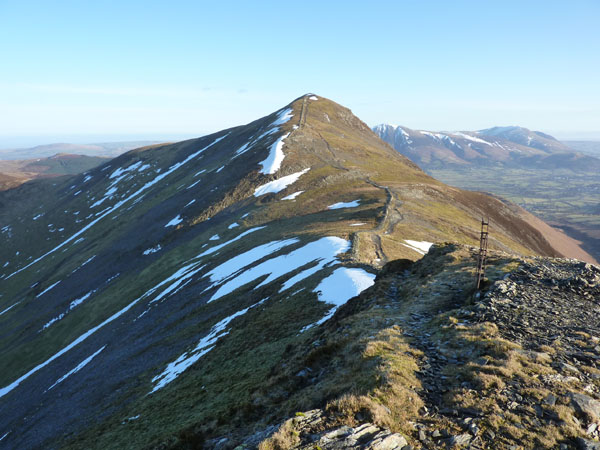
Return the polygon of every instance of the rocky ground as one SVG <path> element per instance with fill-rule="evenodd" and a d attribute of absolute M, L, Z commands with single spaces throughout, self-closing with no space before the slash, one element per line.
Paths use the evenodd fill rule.
<path fill-rule="evenodd" d="M 472 286 L 473 249 L 456 245 L 433 249 L 423 260 L 412 265 L 385 268 L 373 289 L 356 300 L 355 309 L 381 311 L 407 346 L 402 353 L 394 356 L 397 367 L 409 367 L 406 362 L 414 362 L 418 368 L 413 374 L 418 381 L 388 381 L 383 374 L 381 383 L 388 384 L 386 396 L 380 392 L 369 396 L 395 417 L 396 422 L 381 418 L 377 413 L 360 410 L 350 418 L 331 402 L 319 410 L 298 413 L 261 445 L 260 449 L 340 449 L 344 448 L 405 449 L 467 448 L 472 449 L 600 449 L 600 267 L 572 260 L 544 258 L 522 260 L 501 253 L 491 255 L 487 288 L 476 294 Z M 412 404 L 419 409 L 400 418 L 392 406 L 402 388 L 410 389 L 419 396 Z M 404 410 L 412 410 L 408 402 Z"/>

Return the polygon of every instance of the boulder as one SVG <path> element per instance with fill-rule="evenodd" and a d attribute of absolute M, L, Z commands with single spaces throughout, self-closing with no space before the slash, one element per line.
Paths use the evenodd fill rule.
<path fill-rule="evenodd" d="M 589 417 L 594 421 L 600 419 L 600 401 L 596 400 L 588 395 L 576 393 L 570 393 L 569 395 L 572 404 L 576 411 Z"/>

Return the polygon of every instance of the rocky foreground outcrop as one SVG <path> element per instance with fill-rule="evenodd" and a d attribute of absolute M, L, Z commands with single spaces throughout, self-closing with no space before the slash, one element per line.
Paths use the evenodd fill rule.
<path fill-rule="evenodd" d="M 572 260 L 544 258 L 521 259 L 493 252 L 488 269 L 488 284 L 482 292 L 475 292 L 472 279 L 475 249 L 454 245 L 434 247 L 420 262 L 395 261 L 383 269 L 374 287 L 352 301 L 324 326 L 317 336 L 317 345 L 326 347 L 338 342 L 354 328 L 362 327 L 365 333 L 354 336 L 362 343 L 362 359 L 369 359 L 377 366 L 375 387 L 361 391 L 358 387 L 341 399 L 328 399 L 320 409 L 297 413 L 260 445 L 260 449 L 344 449 L 348 448 L 403 449 L 465 448 L 474 449 L 600 449 L 600 267 Z M 312 357 L 303 371 L 320 368 L 333 377 L 335 367 Z M 318 385 L 318 377 L 308 382 Z"/>

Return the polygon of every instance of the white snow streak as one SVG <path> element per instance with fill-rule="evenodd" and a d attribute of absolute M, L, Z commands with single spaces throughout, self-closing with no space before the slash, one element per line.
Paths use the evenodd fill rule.
<path fill-rule="evenodd" d="M 282 163 L 285 156 L 283 150 L 284 140 L 290 135 L 287 133 L 277 139 L 276 142 L 271 145 L 268 156 L 265 160 L 261 162 L 262 168 L 260 172 L 264 174 L 272 174 L 276 173 L 279 169 Z"/>
<path fill-rule="evenodd" d="M 166 227 L 175 226 L 183 222 L 183 220 L 179 214 L 178 216 L 174 218 L 169 222 L 164 226 Z"/>
<path fill-rule="evenodd" d="M 60 283 L 63 280 L 60 280 L 55 283 L 51 285 L 43 291 L 37 295 L 36 294 L 36 298 L 38 298 L 40 297 L 47 292 Z"/>
<path fill-rule="evenodd" d="M 303 171 L 288 175 L 273 181 L 267 183 L 255 189 L 254 196 L 258 197 L 265 194 L 270 193 L 277 193 L 281 191 L 298 180 L 305 173 L 311 169 L 308 168 Z"/>
<path fill-rule="evenodd" d="M 140 160 L 124 169 L 120 168 L 116 169 L 109 177 L 109 179 L 112 179 L 121 176 L 121 175 L 136 169 L 143 164 Z"/>
<path fill-rule="evenodd" d="M 193 263 L 185 266 L 147 292 L 147 295 L 154 292 L 160 287 L 171 281 L 174 281 L 150 302 L 150 304 L 158 301 L 172 293 L 185 281 L 189 279 L 205 267 L 199 263 Z"/>
<path fill-rule="evenodd" d="M 96 290 L 92 290 L 83 296 L 74 300 L 70 303 L 69 307 L 66 312 L 62 313 L 57 316 L 53 318 L 42 327 L 41 331 L 49 327 L 56 322 L 61 320 L 73 309 L 82 303 L 89 298 L 92 294 L 96 292 Z M 110 279 L 106 282 L 111 281 Z"/>
<path fill-rule="evenodd" d="M 260 245 L 248 251 L 238 255 L 226 261 L 205 274 L 204 277 L 209 276 L 211 281 L 214 284 L 229 280 L 208 302 L 215 300 L 220 292 L 224 292 L 223 295 L 232 291 L 241 285 L 251 281 L 258 277 L 251 273 L 247 273 L 242 277 L 237 276 L 240 271 L 254 263 L 280 250 L 285 247 L 298 243 L 299 239 L 286 239 L 288 240 L 275 241 Z M 264 270 L 259 271 L 264 273 Z M 261 267 L 262 265 L 256 266 Z"/>
<path fill-rule="evenodd" d="M 278 113 L 277 119 L 273 122 L 271 126 L 279 126 L 284 124 L 288 122 L 293 116 L 292 109 L 288 108 Z"/>
<path fill-rule="evenodd" d="M 406 244 L 401 244 L 423 255 L 427 253 L 429 249 L 433 244 L 433 243 L 425 241 L 424 241 L 405 240 Z"/>
<path fill-rule="evenodd" d="M 93 260 L 96 256 L 97 255 L 94 255 L 91 257 L 83 263 L 82 264 L 80 267 L 83 267 L 84 266 Z"/>
<path fill-rule="evenodd" d="M 162 246 L 159 244 L 157 246 L 150 248 L 146 249 L 143 253 L 143 255 L 147 255 L 155 253 L 161 250 Z"/>
<path fill-rule="evenodd" d="M 264 244 L 229 260 L 207 273 L 213 283 L 224 282 L 208 302 L 216 300 L 253 281 L 263 276 L 268 275 L 256 288 L 263 286 L 297 269 L 312 263 L 313 267 L 306 269 L 285 282 L 281 290 L 285 290 L 315 273 L 329 263 L 333 262 L 338 254 L 346 252 L 350 247 L 350 243 L 338 237 L 325 237 L 315 241 L 311 242 L 289 253 L 269 259 L 249 269 L 241 271 L 246 267 L 263 258 L 287 246 L 297 243 L 298 239 L 291 239 Z"/>
<path fill-rule="evenodd" d="M 283 149 L 284 141 L 289 135 L 288 133 L 278 138 L 271 146 L 268 157 L 265 160 L 261 162 L 262 168 L 260 172 L 264 174 L 273 174 L 278 171 L 285 156 L 282 149 Z M 280 112 L 276 120 L 272 123 L 271 127 L 277 127 L 289 121 L 293 115 L 292 110 L 288 108 Z M 255 141 L 255 142 L 265 135 L 270 133 L 273 131 L 269 130 Z"/>
<path fill-rule="evenodd" d="M 20 303 L 20 302 L 21 301 L 17 302 L 0 312 L 0 316 L 4 314 Z"/>
<path fill-rule="evenodd" d="M 83 296 L 72 301 L 69 306 L 69 310 L 71 310 L 73 309 L 82 303 L 90 297 L 95 291 L 96 290 L 93 290 L 87 293 Z"/>
<path fill-rule="evenodd" d="M 471 141 L 488 145 L 488 146 L 492 146 L 493 145 L 488 142 L 479 138 L 477 138 L 461 132 L 454 132 L 453 134 L 464 138 Z"/>
<path fill-rule="evenodd" d="M 242 238 L 251 233 L 259 230 L 265 228 L 265 226 L 260 226 L 247 230 L 236 237 L 224 243 L 210 248 L 204 252 L 195 257 L 200 258 L 213 253 L 230 244 Z"/>
<path fill-rule="evenodd" d="M 73 369 L 63 376 L 56 381 L 53 385 L 48 388 L 46 392 L 50 390 L 70 376 L 78 372 L 96 357 L 99 353 L 103 351 L 106 346 L 104 346 L 90 356 L 84 360 Z"/>
<path fill-rule="evenodd" d="M 359 199 L 349 202 L 341 202 L 333 204 L 328 206 L 328 209 L 332 210 L 335 209 L 350 208 L 359 206 L 360 202 L 360 199 Z"/>
<path fill-rule="evenodd" d="M 293 200 L 297 197 L 304 192 L 303 189 L 302 191 L 298 191 L 287 196 L 283 198 L 281 199 L 283 200 Z"/>

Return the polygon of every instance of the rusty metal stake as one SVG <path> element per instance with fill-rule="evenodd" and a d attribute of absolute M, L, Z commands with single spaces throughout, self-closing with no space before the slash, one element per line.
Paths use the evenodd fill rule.
<path fill-rule="evenodd" d="M 488 245 L 489 225 L 489 217 L 486 222 L 482 217 L 481 223 L 481 227 L 480 246 L 478 258 L 477 277 L 477 282 L 476 289 L 479 290 L 481 286 L 482 281 L 484 280 L 486 263 Z"/>

